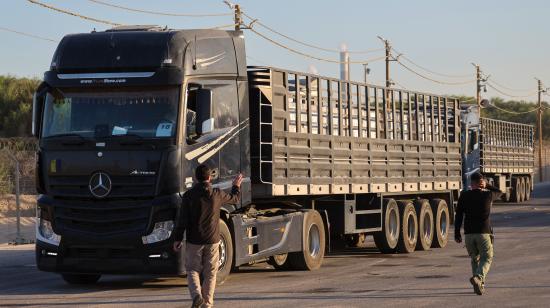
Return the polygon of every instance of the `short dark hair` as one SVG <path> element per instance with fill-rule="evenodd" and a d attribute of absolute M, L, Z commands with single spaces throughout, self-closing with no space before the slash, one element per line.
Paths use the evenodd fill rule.
<path fill-rule="evenodd" d="M 484 175 L 479 172 L 476 172 L 472 174 L 470 178 L 472 182 L 476 183 L 480 183 L 482 179 L 486 178 L 484 176 Z"/>
<path fill-rule="evenodd" d="M 203 164 L 201 165 L 200 165 L 195 169 L 195 173 L 196 179 L 200 182 L 204 182 L 208 180 L 211 175 L 211 169 L 207 166 Z"/>

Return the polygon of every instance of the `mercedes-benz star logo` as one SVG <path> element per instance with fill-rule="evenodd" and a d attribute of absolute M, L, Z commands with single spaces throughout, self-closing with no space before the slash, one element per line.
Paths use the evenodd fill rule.
<path fill-rule="evenodd" d="M 89 189 L 92 195 L 97 198 L 102 198 L 106 196 L 110 193 L 112 187 L 112 183 L 110 177 L 104 173 L 98 172 L 93 174 L 89 182 Z"/>

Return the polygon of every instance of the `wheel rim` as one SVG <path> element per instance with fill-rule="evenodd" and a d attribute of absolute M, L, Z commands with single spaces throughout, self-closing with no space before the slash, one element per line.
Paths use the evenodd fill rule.
<path fill-rule="evenodd" d="M 440 226 L 441 234 L 444 239 L 447 235 L 447 219 L 446 215 L 443 214 L 445 213 L 441 213 Z"/>
<path fill-rule="evenodd" d="M 431 227 L 432 229 L 432 221 L 431 216 L 426 213 L 424 219 L 423 230 L 424 228 L 423 236 L 426 241 L 428 241 L 432 232 Z"/>
<path fill-rule="evenodd" d="M 221 237 L 219 244 L 219 251 L 218 270 L 224 269 L 223 268 L 225 267 L 227 259 L 226 250 L 226 241 L 224 237 Z"/>
<path fill-rule="evenodd" d="M 317 224 L 312 224 L 314 225 L 311 225 L 308 232 L 309 242 L 309 246 L 308 248 L 310 256 L 316 258 L 319 254 L 321 249 L 320 248 L 320 234 Z"/>
<path fill-rule="evenodd" d="M 391 210 L 390 213 L 389 226 L 388 231 L 389 229 L 389 234 L 391 239 L 394 240 L 397 238 L 398 230 L 397 215 L 395 211 L 396 210 Z"/>
<path fill-rule="evenodd" d="M 414 222 L 414 218 L 412 212 L 407 219 L 408 229 L 408 240 L 410 244 L 414 243 L 414 241 L 416 233 L 416 226 Z"/>

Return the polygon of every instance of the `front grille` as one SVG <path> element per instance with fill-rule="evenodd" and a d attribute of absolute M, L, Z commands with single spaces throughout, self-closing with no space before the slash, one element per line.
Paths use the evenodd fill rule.
<path fill-rule="evenodd" d="M 110 176 L 112 181 L 112 188 L 107 198 L 128 198 L 151 197 L 155 195 L 156 177 L 154 176 Z M 93 197 L 89 189 L 90 176 L 49 176 L 49 191 L 52 196 L 59 197 L 82 197 L 91 198 Z"/>
<path fill-rule="evenodd" d="M 77 203 L 66 200 L 59 200 L 56 204 L 54 213 L 56 228 L 65 232 L 75 232 L 87 233 L 97 235 L 111 235 L 119 233 L 136 232 L 141 233 L 145 232 L 148 224 L 151 211 L 150 199 L 142 202 L 131 200 L 103 202 L 99 202 L 91 200 L 87 201 L 82 200 Z"/>

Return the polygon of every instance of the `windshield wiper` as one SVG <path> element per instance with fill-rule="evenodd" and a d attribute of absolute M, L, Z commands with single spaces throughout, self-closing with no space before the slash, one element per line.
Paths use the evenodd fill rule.
<path fill-rule="evenodd" d="M 62 141 L 63 146 L 64 145 L 80 145 L 85 143 L 86 139 L 86 138 L 79 134 L 73 133 L 66 133 L 62 134 L 58 134 L 44 137 L 42 139 L 48 140 L 52 139 L 65 138 L 78 138 L 78 140 L 69 141 L 69 140 Z"/>
<path fill-rule="evenodd" d="M 121 145 L 139 145 L 143 144 L 143 137 L 139 135 L 130 133 L 131 134 L 110 135 L 112 136 L 105 137 L 105 139 L 123 139 L 118 143 Z M 124 140 L 125 137 L 129 137 L 128 140 Z"/>

